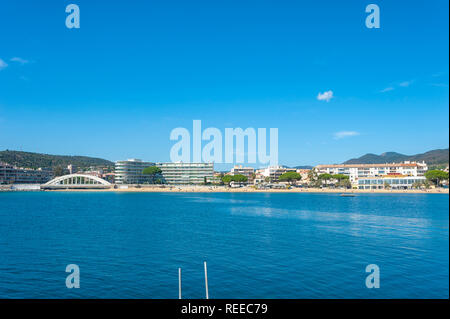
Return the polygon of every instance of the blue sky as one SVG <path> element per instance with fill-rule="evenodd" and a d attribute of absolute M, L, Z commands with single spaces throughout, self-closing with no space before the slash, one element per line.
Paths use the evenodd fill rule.
<path fill-rule="evenodd" d="M 223 131 L 227 127 L 279 128 L 279 162 L 288 166 L 339 162 L 368 153 L 391 151 L 412 154 L 449 146 L 449 82 L 448 1 L 140 1 L 36 1 L 2 1 L 0 19 L 0 148 L 55 154 L 84 155 L 116 160 L 136 157 L 151 161 L 169 161 L 169 152 L 174 142 L 169 140 L 171 129 L 184 126 L 192 132 L 192 120 L 201 119 L 203 127 L 217 127 Z M 81 29 L 65 28 L 65 6 L 71 3 L 79 4 L 81 14 Z M 365 6 L 375 2 L 381 10 L 381 29 L 365 28 Z M 333 97 L 327 101 L 318 99 L 318 94 L 333 91 Z"/>

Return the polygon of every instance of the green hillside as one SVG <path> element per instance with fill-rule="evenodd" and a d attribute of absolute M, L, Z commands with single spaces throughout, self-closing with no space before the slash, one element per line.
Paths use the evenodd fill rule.
<path fill-rule="evenodd" d="M 449 148 L 445 149 L 438 149 L 419 154 L 413 155 L 406 155 L 394 152 L 388 152 L 378 155 L 369 153 L 358 158 L 351 159 L 343 163 L 346 164 L 378 164 L 395 162 L 410 161 L 424 161 L 430 166 L 443 166 L 448 165 L 449 161 Z"/>
<path fill-rule="evenodd" d="M 103 166 L 105 167 L 114 165 L 114 163 L 105 159 L 82 156 L 72 156 L 52 155 L 18 151 L 4 150 L 6 151 L 0 151 L 0 162 L 3 162 L 20 167 L 31 168 L 46 168 L 65 167 L 70 164 L 74 165 L 79 168 L 84 168 L 92 166 Z"/>

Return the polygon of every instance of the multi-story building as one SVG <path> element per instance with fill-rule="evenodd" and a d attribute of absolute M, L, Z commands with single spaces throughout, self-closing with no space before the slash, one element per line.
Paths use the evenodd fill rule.
<path fill-rule="evenodd" d="M 164 183 L 171 184 L 201 184 L 213 181 L 214 172 L 214 168 L 213 163 L 191 163 L 173 162 L 168 163 L 158 163 L 155 165 L 161 169 Z"/>
<path fill-rule="evenodd" d="M 364 178 L 368 178 L 388 176 L 398 176 L 415 177 L 424 176 L 424 175 L 428 168 L 425 162 L 420 163 L 414 162 L 406 161 L 403 163 L 369 164 L 343 164 L 323 165 L 319 165 L 314 168 L 317 174 L 321 174 L 326 173 L 334 175 L 335 174 L 341 174 L 349 176 L 350 181 L 354 186 L 358 185 L 358 180 Z"/>
<path fill-rule="evenodd" d="M 139 159 L 129 159 L 125 161 L 117 161 L 115 164 L 115 184 L 145 184 L 153 182 L 153 177 L 149 175 L 144 175 L 143 170 L 148 167 L 156 165 L 154 163 L 148 162 L 144 162 Z"/>
<path fill-rule="evenodd" d="M 10 165 L 9 164 L 0 162 L 0 184 L 42 184 L 47 182 L 52 179 L 53 174 L 51 169 L 37 169 L 21 168 Z"/>
<path fill-rule="evenodd" d="M 270 182 L 277 181 L 281 175 L 287 172 L 296 172 L 296 168 L 289 168 L 282 166 L 270 166 L 262 170 L 261 175 L 262 175 L 269 178 Z"/>
<path fill-rule="evenodd" d="M 309 172 L 312 170 L 308 169 L 297 169 L 296 172 L 300 174 L 301 178 L 301 183 L 303 183 L 305 184 L 309 182 Z"/>
<path fill-rule="evenodd" d="M 252 167 L 244 167 L 241 165 L 237 166 L 234 166 L 231 170 L 230 175 L 242 175 L 247 177 L 248 181 L 248 183 L 253 183 L 253 182 L 255 175 L 255 169 Z"/>
<path fill-rule="evenodd" d="M 373 177 L 365 177 L 358 179 L 358 189 L 384 189 L 388 187 L 392 189 L 411 189 L 416 182 L 420 184 L 425 182 L 426 178 L 423 176 L 413 176 L 391 175 L 393 176 Z"/>

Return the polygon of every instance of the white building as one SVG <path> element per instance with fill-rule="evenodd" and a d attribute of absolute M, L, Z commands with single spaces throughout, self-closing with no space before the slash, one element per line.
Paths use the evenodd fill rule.
<path fill-rule="evenodd" d="M 206 182 L 212 182 L 213 180 L 214 170 L 213 163 L 191 163 L 173 162 L 168 163 L 158 163 L 155 165 L 161 169 L 164 182 L 170 184 L 202 184 Z"/>
<path fill-rule="evenodd" d="M 296 172 L 296 169 L 294 168 L 289 168 L 282 166 L 269 166 L 261 171 L 261 175 L 265 177 L 269 177 L 269 178 L 271 182 L 276 181 L 278 181 L 279 177 L 283 174 L 287 172 Z"/>
<path fill-rule="evenodd" d="M 234 166 L 231 170 L 231 175 L 243 175 L 247 177 L 248 179 L 248 183 L 253 183 L 255 171 L 256 170 L 252 167 L 244 167 L 241 165 L 237 166 Z"/>
<path fill-rule="evenodd" d="M 411 189 L 414 183 L 423 184 L 427 179 L 423 176 L 402 176 L 394 175 L 390 176 L 376 177 L 366 177 L 358 179 L 358 189 L 385 189 L 387 185 L 390 189 Z"/>
<path fill-rule="evenodd" d="M 428 169 L 425 162 L 420 163 L 406 161 L 402 163 L 371 164 L 343 164 L 321 165 L 316 166 L 314 169 L 318 175 L 325 173 L 332 174 L 341 174 L 349 176 L 350 181 L 354 186 L 358 185 L 358 180 L 364 178 L 368 178 L 389 176 L 422 177 Z"/>
<path fill-rule="evenodd" d="M 156 164 L 149 162 L 144 162 L 139 159 L 129 159 L 125 161 L 117 161 L 115 164 L 115 184 L 142 184 L 151 183 L 152 177 L 148 175 L 144 175 L 143 172 L 144 169 L 150 166 L 154 166 Z"/>

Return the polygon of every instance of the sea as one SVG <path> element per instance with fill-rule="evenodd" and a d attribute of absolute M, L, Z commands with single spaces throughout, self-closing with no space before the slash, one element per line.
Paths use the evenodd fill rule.
<path fill-rule="evenodd" d="M 43 192 L 0 192 L 0 298 L 123 298 L 154 299 L 179 297 L 179 269 L 181 269 L 181 298 L 205 298 L 205 261 L 207 266 L 209 298 L 375 298 L 449 298 L 449 194 L 358 194 L 354 197 L 343 197 L 333 193 L 181 193 L 67 192 L 47 191 Z M 68 288 L 67 279 L 75 274 L 68 265 L 74 265 L 78 268 L 79 288 Z M 374 287 L 375 275 L 379 283 Z"/>

